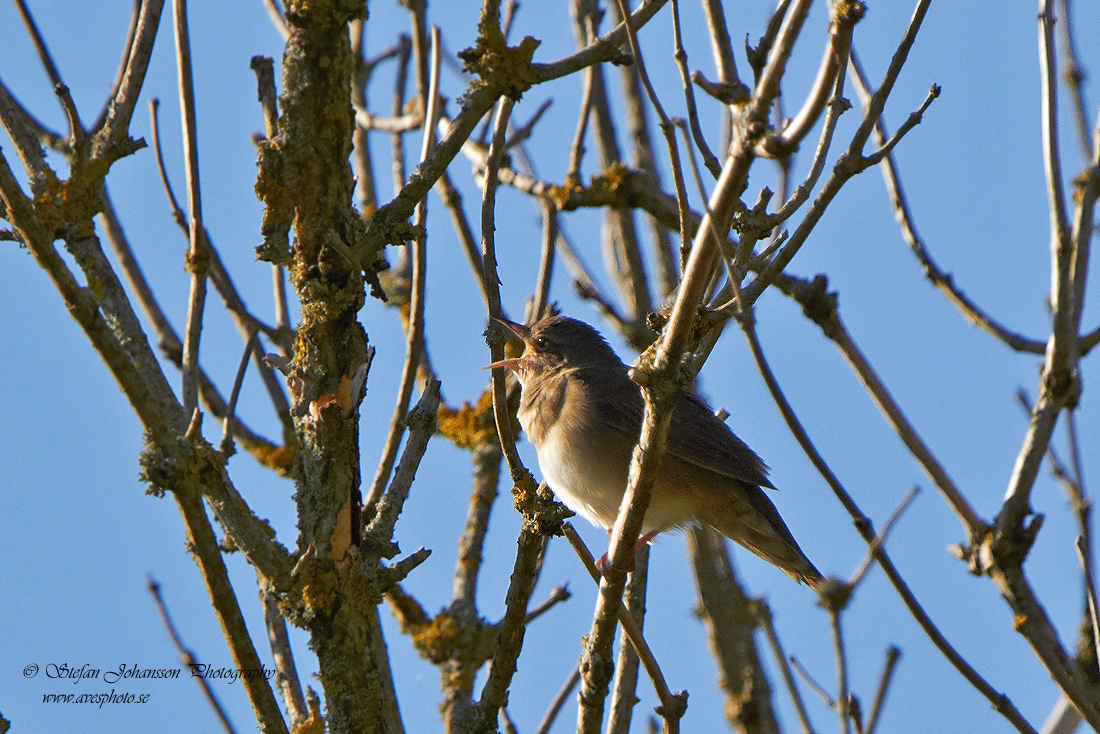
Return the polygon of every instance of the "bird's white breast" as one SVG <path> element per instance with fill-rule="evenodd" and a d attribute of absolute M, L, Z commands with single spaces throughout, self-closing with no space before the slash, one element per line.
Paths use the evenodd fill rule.
<path fill-rule="evenodd" d="M 614 524 L 626 483 L 610 482 L 593 467 L 589 452 L 591 447 L 583 447 L 567 440 L 560 425 L 555 425 L 542 442 L 536 446 L 541 471 L 546 481 L 563 503 L 593 524 L 606 528 Z"/>
<path fill-rule="evenodd" d="M 533 385 L 524 382 L 525 391 L 518 415 L 525 432 L 536 448 L 543 478 L 562 502 L 594 525 L 609 528 L 614 524 L 626 488 L 633 443 L 609 426 L 598 421 L 589 412 L 595 401 L 588 391 L 594 389 L 575 377 L 567 381 L 546 381 Z M 694 508 L 686 493 L 665 491 L 659 482 L 655 488 L 643 526 L 644 531 L 661 531 L 689 524 L 695 520 Z"/>
<path fill-rule="evenodd" d="M 631 449 L 625 444 L 615 447 L 591 440 L 585 431 L 564 430 L 560 420 L 536 444 L 540 468 L 546 482 L 565 505 L 598 527 L 610 528 L 614 524 L 626 489 Z M 696 520 L 694 508 L 684 493 L 663 491 L 660 482 L 653 493 L 643 526 L 643 531 L 662 531 L 690 524 Z"/>

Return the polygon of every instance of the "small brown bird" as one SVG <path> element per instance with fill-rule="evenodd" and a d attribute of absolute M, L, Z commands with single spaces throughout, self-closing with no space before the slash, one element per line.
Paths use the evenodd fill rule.
<path fill-rule="evenodd" d="M 513 369 L 523 388 L 518 418 L 537 451 L 540 468 L 547 483 L 568 507 L 600 527 L 613 526 L 627 483 L 632 450 L 640 435 L 644 404 L 640 389 L 628 376 L 628 369 L 597 331 L 581 321 L 556 315 L 526 326 L 501 319 L 527 345 L 521 356 L 488 365 Z M 664 531 L 693 524 L 708 525 L 816 590 L 824 579 L 800 548 L 762 487 L 775 489 L 766 476 L 767 469 L 763 461 L 694 395 L 683 394 L 673 412 L 665 456 L 644 522 L 641 543 Z"/>

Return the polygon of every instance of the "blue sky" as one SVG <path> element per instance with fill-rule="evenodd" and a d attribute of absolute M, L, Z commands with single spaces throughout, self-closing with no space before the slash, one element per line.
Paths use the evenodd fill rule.
<path fill-rule="evenodd" d="M 187 554 L 175 503 L 147 496 L 137 477 L 141 427 L 108 372 L 29 252 L 0 242 L 0 446 L 0 661 L 0 713 L 25 731 L 208 730 L 217 724 L 195 685 L 185 679 L 113 688 L 151 695 L 148 703 L 89 708 L 41 703 L 43 693 L 101 693 L 112 687 L 47 680 L 47 665 L 162 667 L 179 663 L 145 587 L 148 575 L 158 580 L 184 640 L 204 663 L 232 664 L 197 571 Z M 1035 8 L 1026 4 L 934 4 L 885 112 L 893 130 L 936 83 L 944 92 L 896 151 L 918 227 L 940 264 L 977 303 L 1014 330 L 1044 340 L 1048 331 L 1049 229 L 1041 154 Z M 898 232 L 879 173 L 871 169 L 847 184 L 790 268 L 796 275 L 828 274 L 851 332 L 909 417 L 981 515 L 995 516 L 1026 427 L 1013 392 L 1036 389 L 1038 358 L 1014 353 L 968 323 L 925 279 Z M 827 460 L 867 514 L 880 525 L 913 484 L 924 490 L 899 523 L 888 545 L 897 564 L 947 638 L 1038 727 L 1057 698 L 1056 688 L 1013 626 L 1011 612 L 988 580 L 973 578 L 944 548 L 965 539 L 960 525 L 881 416 L 835 348 L 781 294 L 769 292 L 757 305 L 759 336 L 788 397 Z M 262 209 L 252 192 L 256 155 L 249 136 L 263 127 L 248 59 L 259 53 L 279 58 L 281 43 L 259 3 L 191 3 L 204 213 L 210 232 L 248 305 L 271 320 L 270 268 L 253 260 Z M 860 589 L 844 618 L 853 688 L 867 705 L 873 694 L 887 645 L 904 650 L 882 719 L 883 732 L 1010 731 L 1010 727 L 927 641 L 877 568 Z M 711 403 L 730 411 L 729 425 L 771 465 L 777 506 L 808 555 L 825 573 L 848 577 L 865 552 L 850 521 L 786 430 L 737 330 L 729 329 L 701 376 Z M 432 195 L 430 224 L 427 340 L 448 401 L 475 400 L 485 386 L 484 308 L 445 211 Z M 721 731 L 724 723 L 681 536 L 669 535 L 653 546 L 647 630 L 671 687 L 690 690 L 687 731 Z M 434 553 L 406 584 L 429 612 L 446 606 L 472 470 L 468 455 L 436 438 L 430 446 L 397 533 L 406 553 L 424 544 Z M 509 706 L 522 732 L 530 731 L 577 659 L 596 593 L 566 544 L 552 543 L 536 600 L 566 582 L 575 596 L 530 627 Z M 130 4 L 34 2 L 32 8 L 84 119 L 95 118 L 111 86 L 127 27 Z M 172 220 L 148 148 L 116 164 L 107 182 L 139 258 L 177 329 L 186 313 L 185 242 Z M 1047 518 L 1028 563 L 1030 578 L 1067 646 L 1075 645 L 1083 600 L 1072 542 L 1077 532 L 1060 489 L 1044 470 L 1031 501 Z M 750 592 L 767 596 L 787 650 L 829 688 L 835 680 L 827 617 L 808 590 L 738 548 L 734 557 Z M 397 313 L 369 300 L 360 317 L 378 351 L 362 410 L 362 462 L 370 477 L 391 415 L 404 351 Z M 517 314 L 533 285 L 540 236 L 538 208 L 523 195 L 502 187 L 498 198 L 497 237 L 505 306 Z M 513 113 L 523 122 L 547 96 L 555 99 L 532 142 L 538 173 L 552 182 L 564 178 L 579 99 L 579 80 L 567 79 L 529 91 Z M 26 106 L 57 130 L 65 121 L 12 6 L 1 5 L 0 76 Z M 438 671 L 418 656 L 384 609 L 387 638 L 407 731 L 440 732 Z M 132 134 L 150 139 L 147 99 L 160 97 L 165 153 L 177 193 L 184 185 L 169 10 L 166 14 Z M 287 545 L 295 542 L 293 487 L 239 453 L 229 464 L 235 483 L 259 516 L 269 518 Z M 479 596 L 484 618 L 500 618 L 519 521 L 505 498 L 495 509 Z M 912 11 L 908 4 L 872 3 L 856 31 L 856 45 L 872 79 L 879 79 Z M 523 3 L 513 33 L 542 39 L 535 61 L 552 61 L 573 50 L 568 10 L 560 3 L 550 12 Z M 243 345 L 216 297 L 210 299 L 202 363 L 227 391 Z M 684 114 L 666 17 L 640 34 L 650 72 L 670 114 Z M 811 14 L 784 87 L 789 113 L 813 80 L 827 18 L 820 2 Z M 1084 393 L 1078 418 L 1086 483 L 1100 471 L 1100 429 L 1091 388 L 1098 377 L 1095 358 L 1083 364 Z M 475 15 L 470 4 L 442 1 L 430 11 L 452 53 L 473 42 Z M 374 3 L 367 46 L 377 52 L 409 25 L 403 8 Z M 713 77 L 709 43 L 696 5 L 683 7 L 689 64 Z M 255 637 L 263 638 L 254 574 L 239 557 L 229 557 L 231 574 Z M 582 211 L 563 220 L 588 263 L 599 270 L 599 219 Z M 276 437 L 278 426 L 253 373 L 248 375 L 241 411 L 258 430 Z M 728 8 L 734 42 L 759 34 L 771 5 Z M 240 683 L 213 686 L 240 732 L 252 729 L 252 717 Z M 569 314 L 598 323 L 591 305 L 577 301 L 560 266 L 551 294 Z M 1068 179 L 1084 164 L 1063 102 L 1063 160 Z M 293 633 L 303 681 L 319 689 L 305 635 Z M 463 160 L 451 167 L 476 221 L 478 194 Z M 383 201 L 390 195 L 385 136 L 377 136 L 376 172 Z M 383 66 L 371 88 L 371 97 L 388 109 L 393 66 Z M 786 731 L 798 728 L 772 661 L 768 661 Z M 804 689 L 817 730 L 835 727 L 834 715 Z M 773 167 L 763 162 L 754 171 L 746 199 L 773 182 Z M 1080 37 L 1082 63 L 1096 73 L 1100 44 Z M 846 144 L 860 119 L 856 109 L 842 117 L 836 145 Z M 1079 4 L 1077 30 L 1100 27 L 1096 8 Z M 717 142 L 716 109 L 702 101 L 704 130 Z M 645 681 L 634 729 L 657 700 Z M 443 94 L 456 98 L 465 81 L 445 70 Z M 1096 328 L 1100 312 L 1095 297 L 1086 303 L 1084 328 Z M 601 531 L 576 522 L 593 549 L 605 544 Z M 571 703 L 554 731 L 572 731 L 575 713 Z M 1096 89 L 1086 86 L 1090 117 L 1096 115 Z M 608 334 L 626 361 L 633 358 L 622 341 Z M 0 135 L 4 153 L 15 167 L 11 143 Z M 529 467 L 537 466 L 530 444 L 522 444 Z M 584 174 L 597 171 L 592 145 Z M 808 168 L 808 150 L 798 157 L 796 171 Z M 1067 454 L 1061 424 L 1055 446 Z"/>

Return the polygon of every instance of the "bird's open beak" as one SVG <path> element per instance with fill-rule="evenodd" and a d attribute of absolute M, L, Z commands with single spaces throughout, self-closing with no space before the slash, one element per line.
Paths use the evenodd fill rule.
<path fill-rule="evenodd" d="M 526 343 L 526 339 L 530 334 L 530 327 L 501 318 L 491 317 L 491 319 L 505 326 Z M 481 369 L 491 369 L 503 367 L 516 370 L 522 358 L 513 358 L 499 361 L 486 365 Z"/>

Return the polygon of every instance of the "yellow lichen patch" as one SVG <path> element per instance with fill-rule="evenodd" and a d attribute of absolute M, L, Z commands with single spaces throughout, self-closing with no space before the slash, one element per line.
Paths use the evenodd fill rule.
<path fill-rule="evenodd" d="M 311 696 L 308 697 L 309 717 L 304 721 L 293 728 L 293 734 L 324 734 L 325 730 L 325 725 L 323 716 L 320 710 L 319 699 L 310 689 Z"/>
<path fill-rule="evenodd" d="M 465 402 L 458 410 L 441 403 L 437 413 L 437 423 L 439 432 L 458 447 L 474 450 L 479 446 L 494 438 L 496 430 L 492 407 L 492 393 L 487 389 L 480 397 L 476 405 Z"/>
<path fill-rule="evenodd" d="M 458 55 L 464 63 L 466 72 L 479 76 L 482 80 L 510 98 L 519 99 L 524 92 L 538 81 L 531 62 L 534 52 L 541 42 L 528 35 L 516 47 L 509 47 L 498 27 L 483 23 L 479 26 L 480 34 L 473 47 L 463 50 Z"/>
<path fill-rule="evenodd" d="M 571 175 L 565 180 L 561 186 L 550 186 L 546 194 L 554 204 L 560 209 L 566 210 L 571 196 L 575 193 L 579 193 L 584 190 L 579 178 Z"/>
<path fill-rule="evenodd" d="M 425 658 L 437 663 L 441 662 L 449 658 L 459 645 L 460 630 L 454 618 L 445 613 L 440 613 L 428 624 L 421 626 L 413 632 L 412 637 L 415 646 Z"/>
<path fill-rule="evenodd" d="M 320 612 L 326 613 L 331 609 L 337 598 L 335 586 L 336 582 L 335 574 L 329 571 L 320 571 L 311 575 L 308 582 L 302 585 L 302 599 L 311 612 L 315 613 Z"/>
<path fill-rule="evenodd" d="M 608 166 L 603 173 L 593 176 L 592 183 L 595 188 L 598 180 L 602 184 L 613 190 L 617 189 L 624 183 L 626 179 L 631 173 L 630 169 L 620 161 L 617 161 Z"/>
<path fill-rule="evenodd" d="M 295 454 L 293 448 L 266 443 L 253 446 L 246 446 L 247 451 L 264 466 L 273 469 L 282 476 L 288 475 L 292 467 Z"/>

